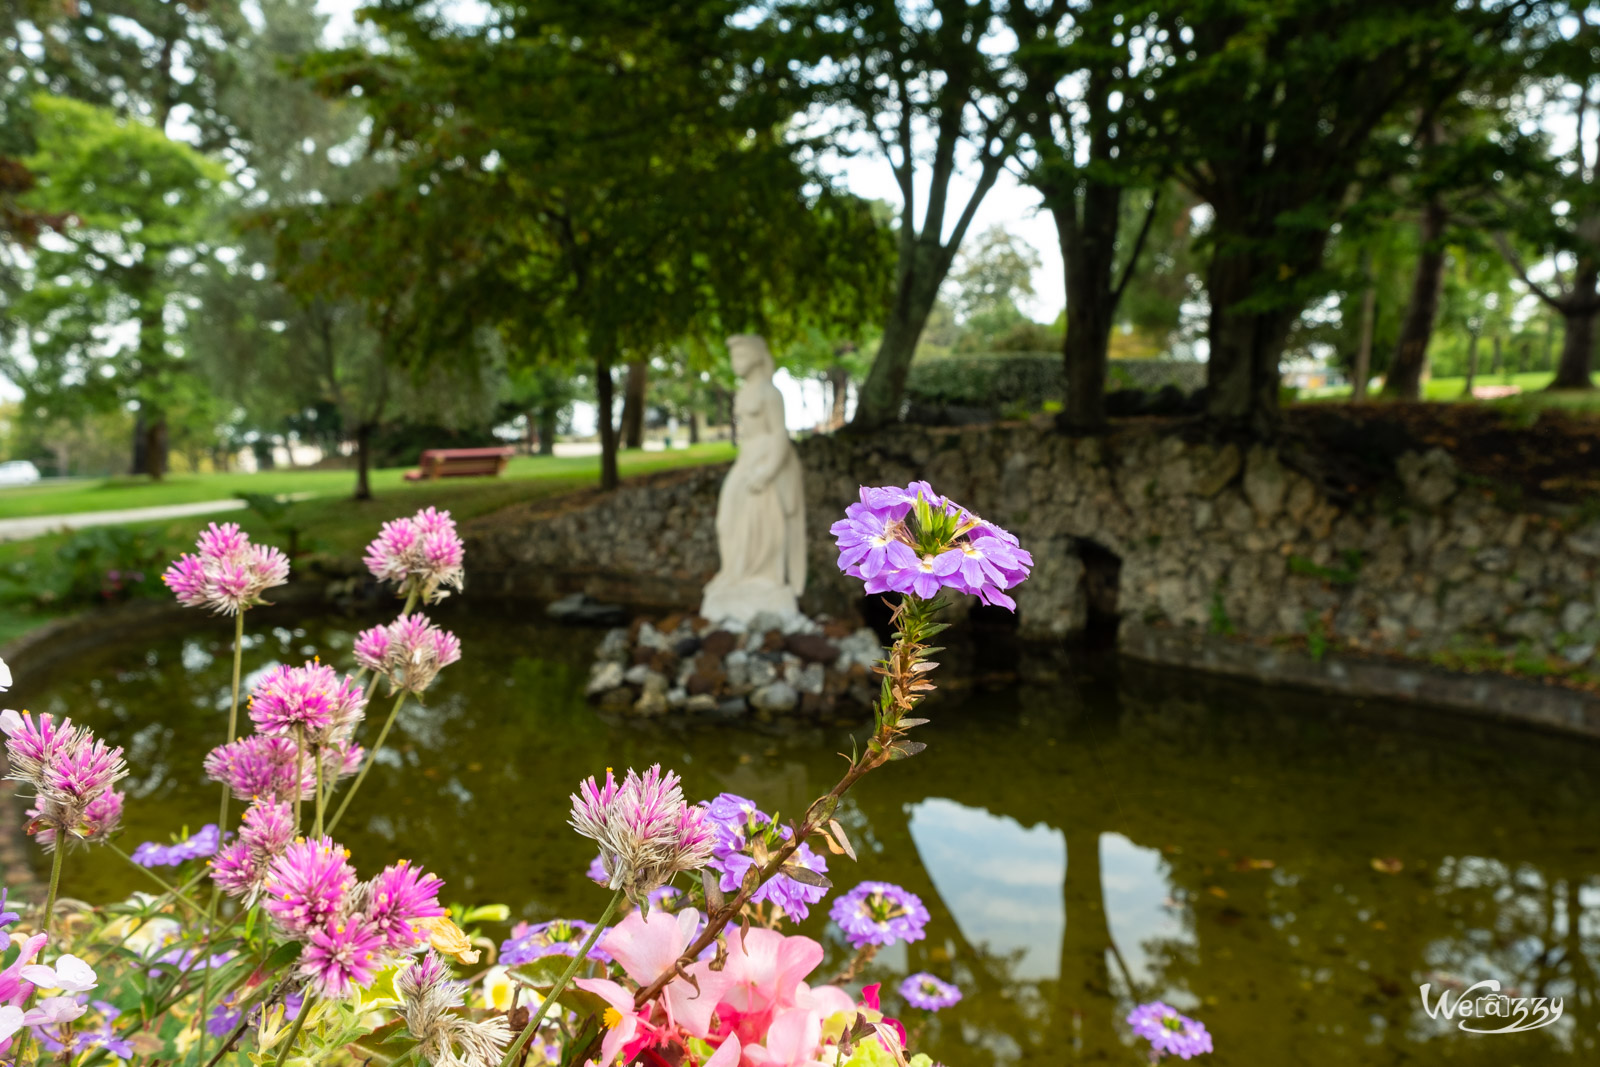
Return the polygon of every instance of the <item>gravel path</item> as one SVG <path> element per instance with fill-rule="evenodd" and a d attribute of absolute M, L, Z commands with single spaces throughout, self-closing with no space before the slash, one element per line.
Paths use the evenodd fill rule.
<path fill-rule="evenodd" d="M 154 507 L 77 513 L 61 515 L 6 519 L 0 519 L 0 541 L 24 540 L 63 530 L 73 530 L 94 526 L 125 524 L 210 514 L 243 509 L 248 505 L 237 498 L 210 501 Z"/>

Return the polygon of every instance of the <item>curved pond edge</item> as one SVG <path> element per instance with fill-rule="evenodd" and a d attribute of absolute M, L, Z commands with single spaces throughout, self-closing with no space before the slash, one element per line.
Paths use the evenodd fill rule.
<path fill-rule="evenodd" d="M 1394 700 L 1600 739 L 1600 696 L 1556 683 L 1505 675 L 1454 671 L 1419 662 L 1331 651 L 1318 659 L 1297 648 L 1268 645 L 1187 629 L 1151 627 L 1124 622 L 1119 632 L 1117 653 L 1130 658 L 1272 685 L 1291 686 L 1350 698 Z"/>

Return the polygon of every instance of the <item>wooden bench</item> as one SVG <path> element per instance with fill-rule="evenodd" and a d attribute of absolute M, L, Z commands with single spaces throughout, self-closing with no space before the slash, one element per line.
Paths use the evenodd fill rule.
<path fill-rule="evenodd" d="M 420 456 L 419 469 L 409 471 L 403 476 L 408 482 L 448 477 L 497 476 L 503 472 L 514 452 L 513 447 L 503 447 L 424 450 Z"/>

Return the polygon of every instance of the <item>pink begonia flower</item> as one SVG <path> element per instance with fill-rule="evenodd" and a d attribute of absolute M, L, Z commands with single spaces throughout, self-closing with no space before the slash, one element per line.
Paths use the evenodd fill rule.
<path fill-rule="evenodd" d="M 747 932 L 735 930 L 727 935 L 727 959 L 722 973 L 729 984 L 721 999 L 718 1013 L 721 1029 L 733 1032 L 747 1045 L 760 1042 L 777 1012 L 796 1007 L 808 1007 L 813 994 L 802 980 L 823 961 L 824 951 L 817 941 L 805 936 L 787 936 L 772 930 L 752 929 Z"/>
<path fill-rule="evenodd" d="M 689 908 L 675 915 L 658 910 L 646 918 L 636 911 L 631 913 L 604 938 L 601 945 L 634 981 L 644 987 L 671 968 L 698 934 L 701 916 L 697 910 Z M 663 991 L 662 1001 L 670 1022 L 696 1037 L 704 1039 L 710 1035 L 711 1017 L 731 980 L 726 973 L 712 970 L 708 961 L 700 961 L 683 969 L 695 982 L 674 979 Z"/>
<path fill-rule="evenodd" d="M 619 1063 L 630 1063 L 645 1047 L 663 1042 L 668 1036 L 651 1025 L 646 1015 L 637 1012 L 634 1007 L 634 994 L 619 984 L 608 979 L 578 979 L 573 983 L 579 988 L 598 995 L 610 1005 L 604 1016 L 605 1035 L 601 1042 L 600 1067 L 612 1067 Z"/>
<path fill-rule="evenodd" d="M 816 1058 L 821 1041 L 822 1018 L 816 1011 L 798 1008 L 780 1012 L 776 1015 L 768 1028 L 764 1045 L 745 1045 L 743 1049 L 743 1063 L 748 1067 L 828 1067 L 823 1061 Z"/>
<path fill-rule="evenodd" d="M 743 1049 L 740 1040 L 735 1036 L 730 1036 L 701 1067 L 740 1067 Z"/>

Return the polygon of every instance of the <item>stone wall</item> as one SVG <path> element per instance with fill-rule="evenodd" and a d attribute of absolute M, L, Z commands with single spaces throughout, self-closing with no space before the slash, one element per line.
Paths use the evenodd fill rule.
<path fill-rule="evenodd" d="M 1498 649 L 1586 664 L 1600 641 L 1600 595 L 1592 582 L 1600 555 L 1600 522 L 1506 508 L 1486 489 L 1467 486 L 1444 451 L 1401 456 L 1393 489 L 1342 502 L 1266 447 L 1187 440 L 1173 424 L 1129 424 L 1106 437 L 1068 438 L 1039 423 L 943 428 L 903 426 L 883 435 L 818 437 L 802 443 L 811 544 L 805 609 L 845 618 L 861 604 L 859 586 L 837 574 L 827 528 L 863 483 L 892 484 L 920 478 L 1014 532 L 1034 554 L 1037 569 L 1017 593 L 1019 631 L 1029 638 L 1063 638 L 1085 629 L 1096 601 L 1119 614 L 1124 626 L 1165 627 L 1264 640 L 1291 638 L 1311 646 L 1420 657 Z M 503 513 L 469 526 L 470 555 L 484 586 L 510 593 L 550 597 L 575 591 L 637 604 L 692 608 L 716 563 L 713 517 L 721 467 L 648 478 L 609 496 L 589 494 Z"/>

